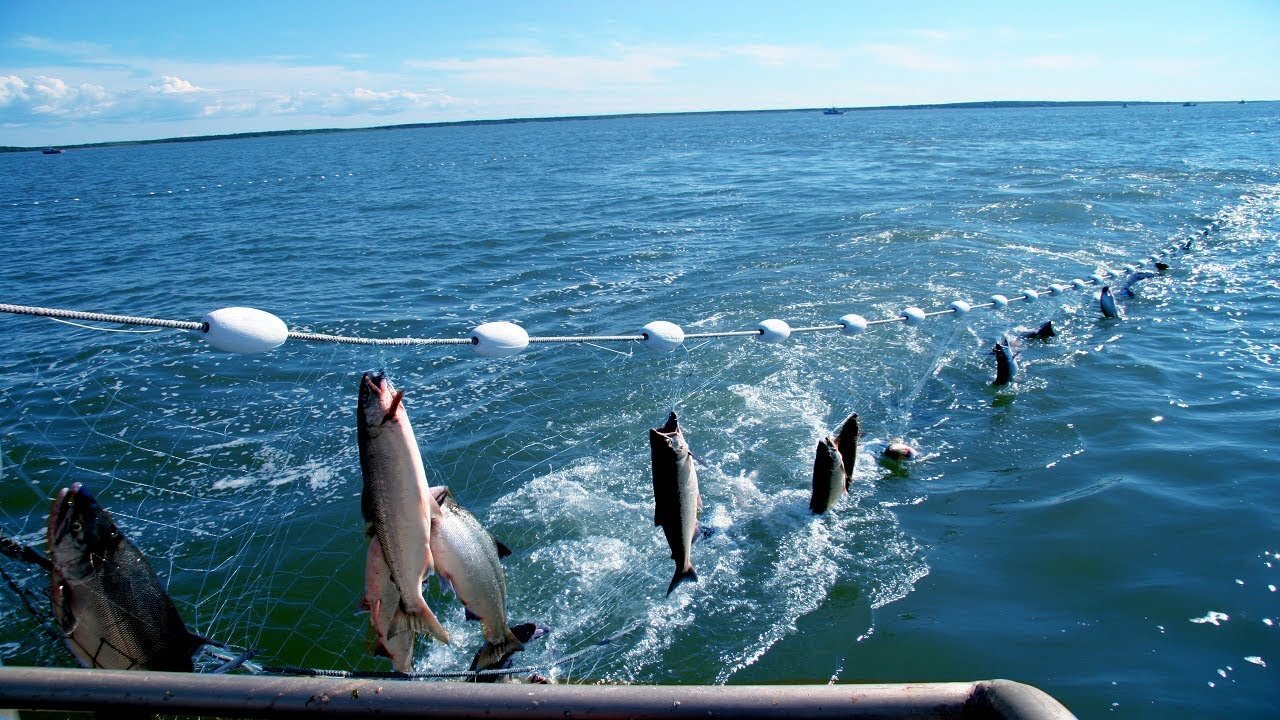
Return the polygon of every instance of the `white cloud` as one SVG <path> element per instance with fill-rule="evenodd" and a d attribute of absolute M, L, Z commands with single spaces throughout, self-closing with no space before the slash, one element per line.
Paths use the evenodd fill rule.
<path fill-rule="evenodd" d="M 148 88 L 153 92 L 164 94 L 186 94 L 190 93 L 205 92 L 202 88 L 197 87 L 190 82 L 175 76 L 164 75 L 160 85 L 153 85 Z"/>
<path fill-rule="evenodd" d="M 294 116 L 320 116 L 336 118 L 359 116 L 387 116 L 415 110 L 445 108 L 456 102 L 452 97 L 435 89 L 374 89 L 361 85 L 345 88 L 308 89 L 285 92 L 249 89 L 219 90 L 204 88 L 175 75 L 163 75 L 159 82 L 111 91 L 92 83 L 71 84 L 60 78 L 42 75 L 26 78 L 15 75 L 0 76 L 0 124 L 8 126 L 47 126 L 61 122 L 71 122 L 90 116 L 104 122 L 134 123 L 151 121 L 170 122 L 201 118 L 207 119 Z"/>
<path fill-rule="evenodd" d="M 0 113 L 0 120 L 12 122 L 10 115 L 27 115 L 35 117 L 55 117 L 94 115 L 101 113 L 111 107 L 114 101 L 111 95 L 101 86 L 88 83 L 73 86 L 58 78 L 40 75 L 25 80 L 17 75 L 0 76 L 0 108 L 4 108 L 4 112 Z"/>

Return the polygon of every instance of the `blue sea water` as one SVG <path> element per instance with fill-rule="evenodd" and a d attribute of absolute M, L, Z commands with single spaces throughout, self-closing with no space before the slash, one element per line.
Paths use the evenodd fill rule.
<path fill-rule="evenodd" d="M 464 347 L 356 347 L 290 342 L 270 354 L 237 357 L 210 350 L 194 332 L 118 333 L 0 315 L 0 529 L 40 548 L 51 496 L 77 480 L 93 490 L 147 555 L 196 632 L 260 651 L 262 663 L 348 669 L 387 669 L 365 652 L 365 618 L 352 612 L 363 582 L 364 546 L 353 406 L 360 372 L 382 367 L 401 388 L 433 483 L 447 485 L 507 546 L 508 614 L 552 627 L 516 661 L 534 666 L 585 649 L 552 673 L 567 682 L 756 683 L 895 682 L 1011 678 L 1044 688 L 1082 717 L 1271 716 L 1280 701 L 1279 371 L 1280 103 L 1162 106 L 727 114 L 402 129 L 0 155 L 0 302 L 196 320 L 213 308 L 243 304 L 275 312 L 295 330 L 368 336 L 465 337 L 477 323 L 508 319 L 539 335 L 629 334 L 658 318 L 697 332 L 750 329 L 771 316 L 798 326 L 826 324 L 851 311 L 879 320 L 914 305 L 929 311 L 1120 268 L 1220 221 L 1223 227 L 1172 258 L 1168 274 L 1138 283 L 1119 320 L 1100 317 L 1095 286 L 1005 308 L 872 328 L 860 336 L 808 332 L 771 346 L 749 338 L 691 341 L 668 355 L 625 344 L 538 345 L 511 359 L 482 359 Z M 676 409 L 698 459 L 707 536 L 692 551 L 700 580 L 665 597 L 673 563 L 653 518 L 646 432 Z M 856 411 L 864 431 L 851 495 L 823 517 L 807 510 L 814 445 Z M 0 608 L 0 657 L 7 665 L 72 662 L 9 590 Z M 433 582 L 428 597 L 456 643 L 417 646 L 419 671 L 466 669 L 480 632 Z M 990 346 L 1001 333 L 1048 320 L 1059 329 L 1050 342 L 1025 342 L 1017 382 L 996 388 Z M 902 436 L 923 456 L 900 467 L 878 461 L 877 450 Z M 39 600 L 47 582 L 31 569 L 2 565 Z"/>

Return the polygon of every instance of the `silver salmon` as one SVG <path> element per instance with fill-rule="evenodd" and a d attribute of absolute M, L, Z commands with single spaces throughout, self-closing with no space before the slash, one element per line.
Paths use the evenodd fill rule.
<path fill-rule="evenodd" d="M 675 571 L 667 591 L 668 595 L 685 580 L 697 581 L 697 575 L 691 561 L 691 548 L 698 531 L 698 514 L 702 510 L 696 470 L 689 448 L 679 428 L 676 413 L 672 412 L 663 427 L 650 429 L 649 435 L 655 506 L 654 523 L 662 528 L 675 562 Z"/>
<path fill-rule="evenodd" d="M 996 357 L 996 377 L 992 384 L 997 385 L 1008 384 L 1014 380 L 1019 371 L 1018 353 L 1006 337 L 1002 337 L 993 347 L 991 352 Z"/>
<path fill-rule="evenodd" d="M 117 527 L 110 515 L 79 482 L 61 490 L 51 508 L 47 536 L 50 569 L 52 609 L 69 648 L 81 664 L 93 668 L 193 672 L 193 655 L 207 640 L 189 632 L 171 600 L 142 553 Z"/>
<path fill-rule="evenodd" d="M 411 650 L 413 634 L 429 634 L 445 644 L 450 638 L 422 596 L 422 584 L 434 567 L 430 546 L 431 532 L 431 495 L 419 449 L 403 403 L 403 390 L 397 393 L 382 373 L 365 373 L 361 380 L 357 413 L 358 444 L 363 479 L 362 508 L 369 545 L 366 563 L 366 590 L 360 606 L 371 611 L 371 623 L 380 642 L 396 637 L 409 628 Z M 380 647 L 395 663 L 398 648 Z"/>
<path fill-rule="evenodd" d="M 831 508 L 847 491 L 850 486 L 856 458 L 858 438 L 860 430 L 858 417 L 856 413 L 849 416 L 840 429 L 835 438 L 827 437 L 819 441 L 816 451 L 812 479 L 812 490 L 810 509 L 816 514 L 822 514 Z"/>
<path fill-rule="evenodd" d="M 836 448 L 840 453 L 844 470 L 845 490 L 847 491 L 851 484 L 856 460 L 859 438 L 861 433 L 858 413 L 852 413 L 845 421 L 836 435 L 835 442 Z"/>
<path fill-rule="evenodd" d="M 448 488 L 438 487 L 433 489 L 433 530 L 430 543 L 438 574 L 444 586 L 449 587 L 465 606 L 468 618 L 480 621 L 485 643 L 473 660 L 471 670 L 489 669 L 499 665 L 514 652 L 523 650 L 524 646 L 508 626 L 505 608 L 506 579 L 500 560 L 511 554 L 510 550 L 491 536 L 471 513 L 459 505 Z"/>
<path fill-rule="evenodd" d="M 831 437 L 823 437 L 817 445 L 812 476 L 812 492 L 809 507 L 816 514 L 821 514 L 832 508 L 846 491 L 842 458 Z"/>

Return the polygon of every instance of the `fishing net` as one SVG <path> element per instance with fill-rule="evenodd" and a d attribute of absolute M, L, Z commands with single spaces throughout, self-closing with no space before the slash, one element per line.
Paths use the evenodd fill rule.
<path fill-rule="evenodd" d="M 268 355 L 238 356 L 211 351 L 194 333 L 111 334 L 29 318 L 0 317 L 10 342 L 0 357 L 0 527 L 19 542 L 42 550 L 51 497 L 77 481 L 93 492 L 158 572 L 190 630 L 228 645 L 222 653 L 201 655 L 198 668 L 208 672 L 245 650 L 267 670 L 380 671 L 388 664 L 368 654 L 367 618 L 354 612 L 362 590 L 365 552 L 355 420 L 356 391 L 362 371 L 380 368 L 402 389 L 432 485 L 445 485 L 514 554 L 505 560 L 508 619 L 551 628 L 513 660 L 564 681 L 730 682 L 821 609 L 841 611 L 840 633 L 849 652 L 875 628 L 875 611 L 906 595 L 929 571 L 926 545 L 903 530 L 895 510 L 915 499 L 891 488 L 901 469 L 878 462 L 877 450 L 898 435 L 938 453 L 948 449 L 946 426 L 956 414 L 989 410 L 993 396 L 956 390 L 988 382 L 988 359 L 981 349 L 1000 331 L 1053 316 L 1065 322 L 1097 300 L 1082 292 L 1046 305 L 1019 304 L 1006 313 L 937 318 L 919 327 L 891 326 L 851 339 L 836 333 L 804 335 L 774 347 L 750 338 L 693 342 L 671 354 L 593 343 L 538 347 L 506 360 L 478 358 L 465 348 L 372 348 L 290 342 Z M 830 318 L 855 307 L 869 317 L 894 317 L 905 304 L 986 296 L 989 279 L 941 272 L 926 280 L 876 260 L 926 239 L 941 267 L 980 255 L 1005 259 L 1011 288 L 1097 269 L 1097 254 L 1124 259 L 1155 235 L 1154 230 L 1126 246 L 1054 251 L 1015 239 L 998 243 L 964 232 L 882 231 L 831 242 L 863 260 L 845 273 L 863 283 L 836 299 L 789 280 L 764 289 L 765 298 L 786 297 L 778 316 Z M 661 531 L 654 527 L 646 433 L 675 409 L 698 464 L 707 533 L 693 548 L 699 581 L 666 596 L 672 565 Z M 0 653 L 9 664 L 71 664 L 49 613 L 47 572 L 6 557 L 0 563 L 17 602 L 0 603 Z M 814 446 L 852 411 L 863 417 L 864 436 L 850 496 L 829 513 L 815 517 L 807 508 Z M 481 640 L 479 628 L 433 579 L 426 598 L 454 639 L 450 646 L 419 640 L 414 671 L 426 674 L 465 670 Z M 569 281 L 528 293 L 537 302 L 579 319 L 572 310 L 592 296 L 621 297 L 661 280 L 661 265 L 647 277 Z M 401 320 L 296 321 L 298 329 L 374 337 L 412 335 L 413 327 Z M 755 310 L 722 307 L 678 318 L 688 331 L 755 327 Z M 641 307 L 620 305 L 605 330 L 630 329 L 650 320 Z M 943 477 L 940 463 L 913 468 L 917 480 Z"/>

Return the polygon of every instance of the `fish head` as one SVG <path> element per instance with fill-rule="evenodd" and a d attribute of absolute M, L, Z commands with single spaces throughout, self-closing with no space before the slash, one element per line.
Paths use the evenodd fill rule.
<path fill-rule="evenodd" d="M 396 391 L 383 372 L 365 372 L 362 377 L 359 390 L 358 409 L 358 421 L 360 426 L 372 435 L 377 435 L 384 426 L 394 423 L 406 421 L 407 417 L 402 405 L 403 391 Z"/>
<path fill-rule="evenodd" d="M 690 449 L 684 438 L 682 433 L 676 432 L 675 433 L 662 435 L 672 452 L 677 463 L 681 462 L 691 455 Z"/>
<path fill-rule="evenodd" d="M 61 490 L 51 509 L 47 538 L 50 559 L 65 577 L 78 580 L 88 576 L 109 557 L 113 555 L 124 539 L 110 515 L 79 482 Z"/>

